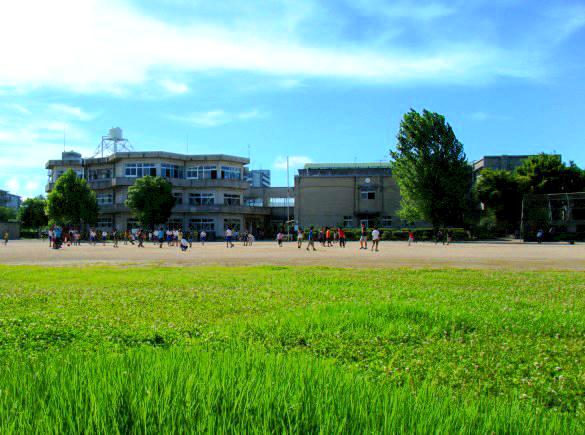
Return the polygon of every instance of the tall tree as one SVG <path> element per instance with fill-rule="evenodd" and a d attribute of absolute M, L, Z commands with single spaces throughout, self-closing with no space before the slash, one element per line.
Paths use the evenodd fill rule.
<path fill-rule="evenodd" d="M 453 130 L 442 115 L 425 110 L 421 114 L 412 109 L 402 117 L 395 150 L 390 152 L 393 163 L 393 173 L 397 179 L 403 199 L 402 204 L 401 217 L 412 217 L 417 215 L 436 226 L 447 226 L 462 225 L 470 204 L 469 197 L 471 182 L 471 168 L 467 161 L 461 142 L 457 139 Z"/>
<path fill-rule="evenodd" d="M 474 188 L 474 193 L 478 201 L 484 204 L 486 210 L 495 215 L 497 229 L 503 231 L 512 232 L 519 228 L 519 224 L 521 216 L 522 193 L 519 180 L 517 176 L 509 171 L 499 170 L 484 169 L 481 173 Z"/>
<path fill-rule="evenodd" d="M 34 198 L 27 198 L 22 204 L 19 210 L 19 220 L 23 228 L 39 229 L 48 225 L 48 218 L 45 212 L 47 202 L 43 196 L 39 196 Z"/>
<path fill-rule="evenodd" d="M 71 168 L 56 180 L 53 190 L 49 194 L 47 200 L 46 213 L 51 221 L 59 225 L 73 226 L 78 227 L 84 224 L 95 224 L 97 219 L 98 207 L 95 192 L 89 188 L 87 181 L 78 177 L 76 173 Z"/>
<path fill-rule="evenodd" d="M 135 184 L 128 189 L 128 197 L 125 204 L 130 208 L 134 217 L 139 221 L 142 226 L 150 228 L 168 221 L 175 203 L 175 199 L 172 193 L 172 185 L 167 179 L 160 177 L 145 176 L 137 180 Z"/>
<path fill-rule="evenodd" d="M 523 189 L 527 193 L 542 194 L 580 192 L 585 190 L 585 173 L 572 162 L 568 165 L 563 163 L 560 156 L 542 153 L 527 159 L 515 170 Z"/>

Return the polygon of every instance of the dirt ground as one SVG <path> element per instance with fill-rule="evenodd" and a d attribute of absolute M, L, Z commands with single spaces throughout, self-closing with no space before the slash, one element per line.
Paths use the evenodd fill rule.
<path fill-rule="evenodd" d="M 192 249 L 182 253 L 179 248 L 165 246 L 161 248 L 148 242 L 143 249 L 121 243 L 117 249 L 110 244 L 93 246 L 65 247 L 60 250 L 49 249 L 47 241 L 33 240 L 9 241 L 7 246 L 0 245 L 0 264 L 68 265 L 101 264 L 125 265 L 132 264 L 195 265 L 314 265 L 338 267 L 391 267 L 443 267 L 530 270 L 552 269 L 557 270 L 585 270 L 585 244 L 526 244 L 515 242 L 458 243 L 446 246 L 420 242 L 409 247 L 405 242 L 382 242 L 378 252 L 360 250 L 357 242 L 349 243 L 345 249 L 337 247 L 325 248 L 318 245 L 316 253 L 297 248 L 295 243 L 289 243 L 280 248 L 273 242 L 257 242 L 251 247 L 245 247 L 238 243 L 230 250 L 221 242 L 208 243 L 203 247 L 199 244 L 194 244 Z"/>

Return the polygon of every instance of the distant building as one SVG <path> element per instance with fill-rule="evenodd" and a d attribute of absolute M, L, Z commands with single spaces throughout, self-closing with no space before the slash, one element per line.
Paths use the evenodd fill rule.
<path fill-rule="evenodd" d="M 22 201 L 20 196 L 12 194 L 4 190 L 0 190 L 0 206 L 5 207 L 17 209 L 20 207 Z"/>
<path fill-rule="evenodd" d="M 473 170 L 475 175 L 485 168 L 496 170 L 514 171 L 518 167 L 522 165 L 524 161 L 531 157 L 535 157 L 537 155 L 497 155 L 493 156 L 485 156 L 473 163 Z M 558 155 L 556 156 L 560 157 L 562 156 Z"/>
<path fill-rule="evenodd" d="M 271 187 L 271 174 L 270 170 L 262 169 L 258 170 L 245 170 L 245 180 L 249 182 L 251 187 L 256 188 L 267 187 Z"/>
<path fill-rule="evenodd" d="M 359 227 L 363 222 L 367 226 L 393 227 L 400 226 L 401 223 L 396 214 L 400 208 L 400 192 L 389 163 L 358 163 L 354 164 L 332 163 L 330 164 L 306 164 L 295 177 L 295 217 L 298 224 L 304 227 L 309 225 L 328 226 Z"/>

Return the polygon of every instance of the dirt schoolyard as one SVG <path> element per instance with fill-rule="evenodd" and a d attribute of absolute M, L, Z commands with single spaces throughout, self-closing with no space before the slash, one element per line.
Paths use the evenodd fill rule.
<path fill-rule="evenodd" d="M 192 249 L 182 253 L 178 247 L 168 247 L 165 243 L 162 248 L 146 241 L 144 249 L 121 243 L 119 248 L 114 248 L 111 242 L 105 245 L 90 246 L 85 243 L 77 247 L 65 247 L 59 250 L 50 249 L 46 240 L 20 240 L 9 242 L 7 246 L 0 246 L 0 264 L 72 265 L 99 264 L 125 265 L 132 264 L 199 265 L 310 265 L 337 267 L 383 268 L 402 267 L 443 267 L 533 270 L 549 269 L 562 270 L 585 270 L 585 244 L 538 244 L 514 242 L 492 242 L 458 243 L 446 246 L 425 242 L 416 243 L 409 247 L 406 242 L 381 242 L 380 252 L 360 250 L 357 242 L 348 243 L 346 248 L 334 247 L 326 248 L 316 244 L 317 252 L 305 251 L 306 243 L 300 251 L 294 242 L 286 243 L 280 249 L 275 242 L 257 242 L 249 248 L 237 243 L 234 248 L 228 248 L 221 242 L 208 243 L 204 246 L 194 242 Z"/>

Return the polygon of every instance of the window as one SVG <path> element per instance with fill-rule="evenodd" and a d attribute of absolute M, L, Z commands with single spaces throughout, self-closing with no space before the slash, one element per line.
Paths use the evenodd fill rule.
<path fill-rule="evenodd" d="M 284 197 L 281 197 L 277 198 L 269 198 L 269 207 L 293 207 L 295 202 L 293 197 L 288 198 Z"/>
<path fill-rule="evenodd" d="M 182 205 L 183 203 L 183 193 L 181 192 L 174 192 L 173 195 L 175 198 L 175 205 Z"/>
<path fill-rule="evenodd" d="M 125 177 L 133 177 L 140 178 L 144 176 L 156 176 L 156 166 L 151 163 L 129 163 L 125 165 Z"/>
<path fill-rule="evenodd" d="M 390 216 L 382 216 L 382 218 L 380 220 L 380 226 L 383 228 L 390 228 L 392 225 L 392 217 Z"/>
<path fill-rule="evenodd" d="M 98 205 L 113 204 L 113 193 L 97 193 L 96 196 L 97 201 Z"/>
<path fill-rule="evenodd" d="M 105 169 L 90 169 L 88 172 L 88 176 L 89 180 L 94 180 L 111 179 L 112 177 L 112 170 L 109 168 Z"/>
<path fill-rule="evenodd" d="M 127 220 L 127 230 L 131 230 L 134 229 L 139 228 L 139 224 L 137 220 L 132 218 L 131 218 Z"/>
<path fill-rule="evenodd" d="M 224 194 L 224 205 L 240 205 L 241 203 L 240 195 L 236 194 Z"/>
<path fill-rule="evenodd" d="M 360 198 L 364 200 L 371 200 L 375 199 L 375 191 L 373 188 L 365 187 L 363 188 L 361 188 L 360 194 Z"/>
<path fill-rule="evenodd" d="M 222 166 L 221 169 L 221 178 L 224 179 L 233 179 L 237 180 L 241 179 L 241 169 L 238 167 Z"/>
<path fill-rule="evenodd" d="M 238 219 L 224 219 L 224 231 L 228 229 L 229 228 L 233 231 L 240 231 L 240 220 Z"/>
<path fill-rule="evenodd" d="M 215 197 L 213 193 L 193 193 L 189 194 L 189 204 L 192 205 L 214 205 L 214 201 Z"/>
<path fill-rule="evenodd" d="M 177 165 L 170 164 L 166 163 L 162 163 L 161 166 L 161 176 L 167 178 L 172 178 L 176 179 L 179 178 L 183 178 L 183 168 Z"/>
<path fill-rule="evenodd" d="M 361 220 L 360 221 L 360 228 L 363 223 L 367 229 L 369 226 L 369 220 L 367 219 L 363 219 Z"/>
<path fill-rule="evenodd" d="M 188 167 L 186 170 L 186 178 L 189 179 L 198 179 L 199 177 L 199 167 L 195 166 L 197 167 Z"/>
<path fill-rule="evenodd" d="M 207 232 L 215 232 L 215 223 L 214 219 L 210 218 L 191 218 L 190 221 L 190 227 L 193 231 L 200 232 L 204 230 Z"/>
<path fill-rule="evenodd" d="M 106 217 L 100 217 L 102 218 L 98 218 L 96 223 L 96 227 L 105 228 L 111 228 L 113 225 L 111 216 L 110 218 Z"/>
<path fill-rule="evenodd" d="M 344 216 L 343 219 L 343 225 L 345 228 L 349 228 L 353 227 L 353 216 Z"/>
<path fill-rule="evenodd" d="M 245 200 L 245 204 L 248 206 L 255 207 L 263 207 L 263 199 L 261 198 L 250 198 Z"/>

